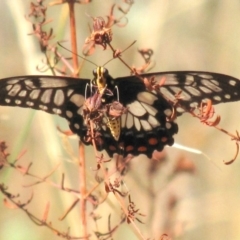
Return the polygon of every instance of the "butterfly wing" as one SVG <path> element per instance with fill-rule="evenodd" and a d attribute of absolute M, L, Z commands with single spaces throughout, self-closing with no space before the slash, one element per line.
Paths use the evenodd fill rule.
<path fill-rule="evenodd" d="M 114 140 L 107 126 L 102 123 L 101 129 L 101 133 L 102 142 L 98 149 L 100 150 L 105 149 L 111 157 L 115 153 L 121 153 L 126 156 L 129 153 L 136 155 L 143 153 L 150 157 L 154 150 L 162 150 L 165 145 L 172 145 L 174 141 L 172 136 L 178 132 L 178 127 L 176 123 L 169 121 L 172 111 L 172 105 L 171 101 L 175 101 L 175 95 L 181 91 L 181 99 L 179 102 L 187 111 L 205 99 L 211 99 L 212 103 L 215 104 L 240 100 L 240 81 L 236 78 L 221 74 L 205 72 L 181 71 L 175 72 L 168 72 L 144 74 L 140 76 L 143 78 L 155 80 L 155 84 L 160 85 L 160 92 L 147 90 L 145 85 L 139 77 L 131 76 L 121 78 L 113 79 L 109 76 L 110 80 L 107 87 L 114 93 L 115 99 L 129 110 L 121 116 L 120 121 L 121 134 L 118 141 Z M 57 114 L 65 118 L 69 121 L 71 130 L 79 135 L 83 141 L 88 129 L 84 124 L 83 113 L 83 107 L 85 100 L 85 91 L 87 84 L 91 84 L 89 79 L 75 79 L 66 77 L 46 76 L 24 76 L 18 77 L 7 78 L 0 81 L 0 105 L 14 106 L 32 108 L 45 111 L 53 114 Z"/>
<path fill-rule="evenodd" d="M 185 110 L 189 110 L 198 105 L 205 99 L 210 99 L 213 104 L 236 101 L 240 100 L 240 80 L 230 76 L 222 74 L 196 71 L 177 71 L 173 72 L 165 72 L 145 74 L 141 75 L 141 79 L 135 76 L 116 78 L 115 83 L 119 91 L 119 101 L 129 110 L 121 116 L 121 136 L 119 141 L 123 146 L 125 156 L 128 153 L 136 155 L 143 153 L 150 157 L 154 149 L 158 150 L 162 150 L 165 145 L 172 145 L 174 141 L 173 136 L 178 130 L 177 124 L 168 120 L 172 113 L 172 108 L 171 104 L 168 100 L 174 102 L 176 94 L 180 93 L 181 99 L 178 101 Z M 161 94 L 156 91 L 148 91 L 142 80 L 140 80 L 145 78 L 154 80 L 155 84 L 159 85 Z M 106 137 L 107 146 L 105 147 L 110 155 L 115 151 L 117 147 L 113 145 L 111 139 Z M 178 108 L 178 115 L 181 115 L 184 110 Z M 109 145 L 112 149 L 107 149 Z"/>
<path fill-rule="evenodd" d="M 118 89 L 119 95 L 119 101 L 123 106 L 127 108 L 127 112 L 122 115 L 120 120 L 121 131 L 119 141 L 113 141 L 109 130 L 103 126 L 103 133 L 105 145 L 104 147 L 110 156 L 117 152 L 121 153 L 125 156 L 128 154 L 138 155 L 142 153 L 150 157 L 155 149 L 158 150 L 162 150 L 165 145 L 172 145 L 174 141 L 172 136 L 179 130 L 176 123 L 167 121 L 167 117 L 170 117 L 172 110 L 171 104 L 164 99 L 161 95 L 155 92 L 149 92 L 141 80 L 133 75 L 129 77 L 114 79 L 114 86 Z M 115 97 L 117 92 L 113 90 Z"/>
<path fill-rule="evenodd" d="M 181 98 L 180 103 L 185 109 L 189 110 L 193 107 L 199 104 L 202 100 L 206 99 L 210 99 L 212 102 L 212 104 L 217 104 L 227 102 L 231 102 L 240 100 L 240 80 L 236 78 L 223 74 L 207 72 L 195 71 L 176 71 L 174 72 L 170 72 L 154 73 L 146 74 L 142 75 L 143 79 L 145 77 L 149 79 L 153 77 L 157 84 L 161 84 L 160 91 L 169 99 L 173 101 L 175 98 L 174 96 L 181 91 Z"/>
<path fill-rule="evenodd" d="M 22 107 L 27 108 L 31 108 L 44 111 L 52 114 L 56 114 L 67 119 L 69 122 L 71 130 L 78 134 L 79 136 L 83 136 L 86 131 L 86 126 L 84 129 L 83 123 L 82 108 L 85 101 L 85 91 L 86 87 L 91 81 L 87 79 L 79 79 L 67 77 L 49 76 L 21 76 L 19 77 L 11 77 L 0 80 L 0 105 Z"/>

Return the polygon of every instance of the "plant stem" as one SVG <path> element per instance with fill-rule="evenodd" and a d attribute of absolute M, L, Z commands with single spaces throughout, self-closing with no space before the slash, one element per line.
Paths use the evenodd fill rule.
<path fill-rule="evenodd" d="M 87 192 L 86 187 L 86 172 L 85 159 L 84 144 L 81 142 L 79 142 L 79 159 L 80 177 L 80 192 L 81 196 L 80 203 L 80 214 L 82 221 L 83 236 L 87 238 L 87 226 L 86 209 L 86 197 L 85 197 Z"/>
<path fill-rule="evenodd" d="M 131 226 L 133 227 L 134 231 L 138 237 L 139 239 L 144 240 L 145 240 L 145 238 L 141 232 L 140 230 L 135 223 L 133 219 L 130 218 Z M 128 210 L 127 210 L 123 200 L 121 196 L 117 193 L 114 194 L 114 195 L 118 201 L 121 206 L 121 207 L 123 211 L 126 216 L 127 218 L 128 216 Z"/>
<path fill-rule="evenodd" d="M 80 203 L 80 215 L 82 223 L 82 233 L 81 235 L 85 238 L 83 239 L 88 239 L 87 228 L 86 206 L 86 199 L 85 197 L 87 192 L 86 185 L 86 174 L 85 155 L 83 142 L 79 141 L 79 162 L 80 182 L 80 196 L 81 194 Z M 73 70 L 74 68 L 73 75 L 74 77 L 78 77 L 79 68 L 78 64 L 77 49 L 76 25 L 75 20 L 74 5 L 74 1 L 68 1 L 70 20 L 70 26 L 71 46 L 72 54 Z"/>
<path fill-rule="evenodd" d="M 77 49 L 76 26 L 75 18 L 74 5 L 74 1 L 69 1 L 68 4 L 69 8 L 70 22 L 70 27 L 71 43 L 72 57 L 74 72 L 73 71 L 73 76 L 76 77 L 78 76 L 78 59 L 77 54 L 78 50 Z"/>

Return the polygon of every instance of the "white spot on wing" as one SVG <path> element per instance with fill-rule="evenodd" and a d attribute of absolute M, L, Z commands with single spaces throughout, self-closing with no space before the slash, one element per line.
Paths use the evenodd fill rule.
<path fill-rule="evenodd" d="M 172 124 L 169 122 L 166 123 L 166 128 L 169 129 L 172 127 Z"/>
<path fill-rule="evenodd" d="M 53 89 L 52 91 L 52 89 L 48 89 L 44 91 L 41 97 L 41 101 L 46 104 L 50 102 L 52 94 Z"/>
<path fill-rule="evenodd" d="M 141 126 L 139 119 L 136 117 L 134 117 L 134 124 L 138 132 L 139 130 L 140 132 Z"/>
<path fill-rule="evenodd" d="M 41 87 L 44 88 L 52 88 L 63 87 L 67 86 L 67 84 L 66 80 L 62 79 L 60 81 L 60 77 L 59 80 L 55 78 L 56 79 L 50 78 L 46 78 L 46 77 L 44 78 L 40 78 Z"/>
<path fill-rule="evenodd" d="M 170 89 L 168 89 L 163 86 L 163 87 L 160 88 L 161 93 L 165 96 L 170 99 L 175 99 L 175 95 L 174 97 L 175 93 L 173 95 L 173 93 L 168 90 Z"/>
<path fill-rule="evenodd" d="M 230 99 L 231 97 L 231 95 L 230 94 L 226 94 L 223 96 L 227 99 Z"/>
<path fill-rule="evenodd" d="M 8 84 L 15 84 L 19 82 L 19 80 L 15 79 L 11 80 L 10 81 L 9 79 Z"/>
<path fill-rule="evenodd" d="M 73 94 L 70 99 L 70 101 L 74 103 L 76 106 L 81 107 L 83 104 L 85 100 L 85 99 L 82 95 L 78 94 Z"/>
<path fill-rule="evenodd" d="M 212 93 L 210 92 L 212 91 L 207 88 L 203 86 L 199 86 L 200 89 L 205 93 Z"/>
<path fill-rule="evenodd" d="M 144 130 L 147 131 L 151 130 L 152 128 L 150 124 L 145 120 L 140 120 L 141 123 Z"/>
<path fill-rule="evenodd" d="M 68 118 L 72 118 L 73 114 L 71 111 L 67 110 L 66 113 L 66 115 Z"/>
<path fill-rule="evenodd" d="M 170 85 L 178 84 L 178 81 L 175 74 L 167 74 L 166 76 L 165 74 L 166 82 Z"/>
<path fill-rule="evenodd" d="M 121 125 L 122 129 L 124 127 L 126 127 L 126 120 L 127 114 L 125 113 L 126 114 L 122 114 L 121 119 Z"/>
<path fill-rule="evenodd" d="M 220 96 L 214 96 L 213 98 L 217 101 L 221 101 L 222 100 Z"/>
<path fill-rule="evenodd" d="M 202 93 L 198 90 L 190 86 L 185 86 L 184 89 L 190 93 L 192 95 L 196 96 L 200 96 L 201 94 Z M 188 99 L 186 99 L 187 100 L 191 98 L 190 97 L 189 95 Z M 185 101 L 185 97 L 184 99 Z"/>
<path fill-rule="evenodd" d="M 154 116 L 155 116 L 158 111 L 157 109 L 147 104 L 143 103 L 141 103 L 144 107 L 148 113 Z"/>
<path fill-rule="evenodd" d="M 138 101 L 136 101 L 132 102 L 133 103 L 127 105 L 128 109 L 128 111 L 132 113 L 133 115 L 137 116 L 141 116 L 145 114 L 146 112 L 146 111 L 143 107 Z"/>
<path fill-rule="evenodd" d="M 56 114 L 61 114 L 63 112 L 61 110 L 57 108 L 53 108 L 52 111 Z"/>
<path fill-rule="evenodd" d="M 151 125 L 152 127 L 156 127 L 161 125 L 160 124 L 157 120 L 157 119 L 150 115 L 149 114 L 148 121 Z"/>
<path fill-rule="evenodd" d="M 166 109 L 165 111 L 164 109 L 164 114 L 168 117 L 170 117 L 172 114 L 172 110 L 170 109 Z"/>
<path fill-rule="evenodd" d="M 30 94 L 29 97 L 32 99 L 37 99 L 38 98 L 40 93 L 40 89 L 35 89 L 37 90 L 33 90 Z"/>
<path fill-rule="evenodd" d="M 217 86 L 209 81 L 210 80 L 201 80 L 201 82 L 203 85 L 216 92 L 220 92 L 223 90 Z"/>
<path fill-rule="evenodd" d="M 53 112 L 57 114 L 61 114 L 62 113 L 61 109 L 57 108 L 53 108 Z"/>
<path fill-rule="evenodd" d="M 31 88 L 34 88 L 35 87 L 33 81 L 29 79 L 24 81 L 25 85 Z"/>
<path fill-rule="evenodd" d="M 80 125 L 76 123 L 74 125 L 75 129 L 80 129 Z"/>
<path fill-rule="evenodd" d="M 211 75 L 205 74 L 201 73 L 203 74 L 197 74 L 198 76 L 204 79 L 211 79 L 214 77 Z"/>
<path fill-rule="evenodd" d="M 191 102 L 190 105 L 190 107 L 195 108 L 198 106 L 198 103 L 194 101 L 195 102 Z"/>
<path fill-rule="evenodd" d="M 26 104 L 31 107 L 32 105 L 33 107 L 34 103 L 30 101 L 27 101 Z"/>
<path fill-rule="evenodd" d="M 189 84 L 193 82 L 194 82 L 194 76 L 190 75 L 186 75 L 186 82 Z"/>
<path fill-rule="evenodd" d="M 10 103 L 12 101 L 9 99 L 5 99 L 6 104 L 7 103 Z"/>
<path fill-rule="evenodd" d="M 61 106 L 64 102 L 64 92 L 60 89 L 58 89 L 55 94 L 54 97 L 54 102 L 57 106 Z"/>
<path fill-rule="evenodd" d="M 20 97 L 25 97 L 27 95 L 27 91 L 25 90 L 21 90 L 23 91 L 19 91 L 21 92 L 17 95 Z"/>
<path fill-rule="evenodd" d="M 69 89 L 67 92 L 67 96 L 69 97 L 73 92 L 74 90 L 73 89 Z"/>
<path fill-rule="evenodd" d="M 43 105 L 39 105 L 39 108 L 42 110 L 46 111 L 48 108 L 47 106 Z"/>
<path fill-rule="evenodd" d="M 128 129 L 132 127 L 133 125 L 133 115 L 129 113 L 127 115 L 126 126 Z"/>
<path fill-rule="evenodd" d="M 146 103 L 150 105 L 152 105 L 157 98 L 155 95 L 148 92 L 140 92 L 139 94 L 138 92 L 137 99 L 140 101 Z"/>
<path fill-rule="evenodd" d="M 83 115 L 83 106 L 78 109 L 77 114 L 82 115 Z"/>
<path fill-rule="evenodd" d="M 171 86 L 170 88 L 174 93 L 174 95 L 180 92 L 182 90 L 180 88 L 175 86 Z"/>
<path fill-rule="evenodd" d="M 187 91 L 182 91 L 180 94 L 180 95 L 183 99 L 183 100 L 187 101 L 185 100 L 190 100 L 191 99 L 191 95 L 186 92 Z M 180 91 L 180 89 L 178 89 L 177 93 L 181 92 Z M 193 87 L 192 89 L 194 89 Z"/>
<path fill-rule="evenodd" d="M 218 85 L 219 85 L 219 82 L 217 80 L 213 79 L 211 80 L 210 80 L 213 84 Z"/>
<path fill-rule="evenodd" d="M 9 92 L 8 91 L 8 95 L 12 96 L 16 96 L 16 94 L 20 91 L 21 87 L 21 85 L 19 84 L 15 84 L 17 85 L 13 85 L 13 86 Z"/>
<path fill-rule="evenodd" d="M 12 85 L 7 85 L 6 88 L 7 92 L 8 91 L 12 88 Z"/>
<path fill-rule="evenodd" d="M 234 80 L 229 80 L 229 84 L 233 86 L 237 85 L 236 84 L 236 81 Z"/>

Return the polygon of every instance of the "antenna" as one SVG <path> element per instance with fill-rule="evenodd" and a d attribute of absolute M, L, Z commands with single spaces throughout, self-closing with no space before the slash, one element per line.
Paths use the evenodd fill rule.
<path fill-rule="evenodd" d="M 59 42 L 57 42 L 58 45 L 67 51 L 77 56 L 90 63 L 96 66 L 97 68 L 98 66 L 98 65 L 84 57 L 82 57 L 82 56 L 75 53 L 65 47 Z"/>
<path fill-rule="evenodd" d="M 82 56 L 75 53 L 65 47 L 59 42 L 57 42 L 58 45 L 67 51 L 71 53 L 76 55 L 77 56 L 90 63 L 91 63 L 97 67 L 98 67 L 98 65 L 91 61 L 86 58 L 82 57 Z M 134 43 L 132 43 L 126 48 L 121 52 L 119 53 L 122 53 L 126 51 L 127 50 L 136 43 L 136 39 L 135 41 L 132 42 Z M 116 58 L 118 57 L 114 57 L 112 58 L 102 65 L 103 67 L 111 61 Z M 131 69 L 129 66 L 128 67 Z"/>
<path fill-rule="evenodd" d="M 126 51 L 127 50 L 136 43 L 136 40 L 132 43 L 126 48 L 121 52 L 119 53 L 122 53 Z M 102 65 L 104 66 L 117 57 L 114 57 L 112 58 Z"/>

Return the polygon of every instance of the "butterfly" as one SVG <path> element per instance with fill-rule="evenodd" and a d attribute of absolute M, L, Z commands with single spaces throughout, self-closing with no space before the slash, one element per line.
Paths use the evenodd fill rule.
<path fill-rule="evenodd" d="M 190 110 L 201 103 L 204 99 L 210 99 L 213 104 L 236 101 L 240 100 L 240 80 L 230 76 L 216 73 L 195 71 L 182 71 L 160 72 L 120 77 L 115 79 L 110 76 L 107 69 L 102 67 L 98 67 L 93 71 L 94 79 L 73 78 L 64 76 L 21 76 L 5 78 L 0 80 L 0 105 L 30 108 L 44 111 L 51 114 L 56 114 L 68 120 L 71 131 L 77 134 L 86 145 L 92 144 L 94 139 L 98 151 L 105 150 L 111 158 L 115 152 L 124 156 L 131 154 L 135 156 L 141 154 L 145 154 L 150 158 L 154 150 L 162 151 L 165 145 L 171 145 L 174 143 L 173 135 L 178 132 L 178 126 L 176 122 L 171 119 L 174 109 L 173 103 L 176 99 L 176 95 L 181 92 L 181 96 L 178 100 L 182 109 L 177 109 L 177 116 L 179 116 L 186 110 Z M 154 80 L 155 85 L 160 86 L 158 91 L 155 89 L 149 89 L 144 82 L 144 78 L 149 81 Z M 92 121 L 93 123 L 92 127 L 89 126 Z"/>

